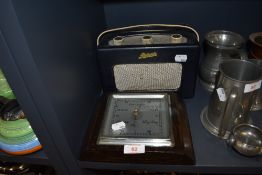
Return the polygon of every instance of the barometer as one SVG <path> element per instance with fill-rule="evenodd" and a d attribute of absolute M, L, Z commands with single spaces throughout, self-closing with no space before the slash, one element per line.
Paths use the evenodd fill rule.
<path fill-rule="evenodd" d="M 126 163 L 181 164 L 194 164 L 194 154 L 185 105 L 180 97 L 176 93 L 170 92 L 114 92 L 105 94 L 99 98 L 94 115 L 86 134 L 84 145 L 81 152 L 81 160 L 88 161 L 103 162 Z M 140 151 L 134 153 L 132 148 L 136 148 Z"/>
<path fill-rule="evenodd" d="M 118 94 L 113 94 L 108 97 L 102 126 L 98 137 L 97 144 L 100 145 L 115 145 L 138 144 L 155 147 L 160 147 L 164 146 L 171 147 L 175 145 L 173 135 L 171 113 L 171 107 L 170 96 L 165 93 L 116 93 Z"/>

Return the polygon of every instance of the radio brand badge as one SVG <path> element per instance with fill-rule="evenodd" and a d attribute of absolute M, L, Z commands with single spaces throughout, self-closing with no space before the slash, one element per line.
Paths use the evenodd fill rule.
<path fill-rule="evenodd" d="M 138 59 L 144 59 L 153 58 L 158 56 L 157 52 L 153 52 L 145 53 L 147 52 L 143 52 L 139 55 Z"/>

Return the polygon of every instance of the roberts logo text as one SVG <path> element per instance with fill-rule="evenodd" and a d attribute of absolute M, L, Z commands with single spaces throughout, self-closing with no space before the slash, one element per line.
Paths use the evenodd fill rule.
<path fill-rule="evenodd" d="M 153 58 L 158 56 L 157 52 L 151 52 L 147 53 L 143 52 L 139 55 L 138 59 L 144 59 Z"/>

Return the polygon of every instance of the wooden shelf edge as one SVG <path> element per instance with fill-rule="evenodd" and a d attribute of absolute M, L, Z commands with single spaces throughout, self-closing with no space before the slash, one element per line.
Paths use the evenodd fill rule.
<path fill-rule="evenodd" d="M 14 155 L 10 155 L 2 152 L 0 152 L 0 160 L 5 161 L 12 162 L 16 162 L 30 164 L 46 165 L 50 165 L 48 158 L 43 150 L 40 150 L 36 152 L 31 154 L 18 156 Z"/>
<path fill-rule="evenodd" d="M 262 170 L 262 168 L 257 166 L 245 166 L 241 167 L 235 166 L 230 167 L 222 166 L 199 165 L 198 164 L 194 165 L 163 165 L 157 164 L 159 165 L 153 164 L 140 164 L 118 163 L 96 162 L 88 161 L 84 161 L 78 160 L 78 163 L 81 168 L 101 170 L 135 170 L 133 169 L 140 170 L 145 170 L 159 172 L 168 172 L 189 173 L 193 173 L 197 172 L 202 173 L 211 173 L 211 174 L 215 172 L 221 174 L 226 174 L 230 173 L 235 174 L 261 174 Z"/>

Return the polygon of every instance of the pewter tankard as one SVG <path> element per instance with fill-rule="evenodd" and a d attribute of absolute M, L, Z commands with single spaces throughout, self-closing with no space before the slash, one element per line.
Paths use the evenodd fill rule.
<path fill-rule="evenodd" d="M 250 119 L 248 114 L 251 108 L 252 103 L 261 85 L 262 71 L 257 65 L 249 61 L 234 59 L 224 61 L 220 64 L 219 69 L 220 70 L 216 87 L 211 96 L 208 107 L 204 108 L 201 114 L 201 121 L 203 125 L 209 132 L 218 137 L 225 139 L 227 139 L 234 126 L 243 123 L 248 123 Z"/>
<path fill-rule="evenodd" d="M 212 31 L 206 34 L 204 42 L 204 58 L 201 63 L 200 66 L 200 81 L 204 88 L 209 91 L 212 92 L 215 86 L 215 82 L 217 74 L 219 70 L 219 65 L 223 60 L 228 59 L 247 59 L 247 57 L 246 53 L 244 49 L 245 42 L 242 36 L 236 33 L 229 31 L 219 30 L 215 30 L 217 31 Z"/>

